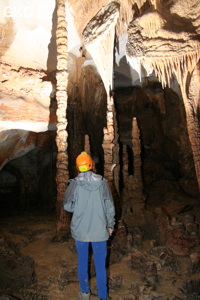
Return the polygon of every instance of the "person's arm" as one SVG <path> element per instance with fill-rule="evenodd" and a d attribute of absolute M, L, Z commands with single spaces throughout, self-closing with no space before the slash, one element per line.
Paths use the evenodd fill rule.
<path fill-rule="evenodd" d="M 104 183 L 103 195 L 105 203 L 106 213 L 107 222 L 107 226 L 109 233 L 109 235 L 112 235 L 114 229 L 115 221 L 115 210 L 113 198 L 109 187 L 106 181 Z"/>
<path fill-rule="evenodd" d="M 68 211 L 69 212 L 73 212 L 74 208 L 75 198 L 75 188 L 77 184 L 75 180 L 71 180 L 69 181 L 70 183 L 65 192 L 65 194 L 63 204 L 64 210 Z"/>

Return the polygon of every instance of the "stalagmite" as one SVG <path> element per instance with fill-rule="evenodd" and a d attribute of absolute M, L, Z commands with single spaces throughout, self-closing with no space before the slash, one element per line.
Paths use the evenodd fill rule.
<path fill-rule="evenodd" d="M 142 213 L 144 209 L 145 201 L 145 197 L 143 193 L 143 183 L 141 173 L 141 152 L 140 133 L 136 118 L 133 118 L 132 125 L 132 138 L 133 160 L 133 166 L 134 174 L 130 175 L 129 182 L 129 192 L 131 196 L 131 207 L 137 220 L 138 217 L 138 223 L 143 222 L 142 217 Z"/>
<path fill-rule="evenodd" d="M 68 177 L 69 179 L 68 170 L 67 141 L 67 133 L 66 129 L 67 125 L 66 113 L 67 105 L 67 82 L 68 77 L 67 66 L 68 62 L 67 45 L 67 31 L 66 29 L 67 25 L 65 19 L 65 0 L 57 0 L 57 29 L 56 33 L 57 51 L 57 72 L 56 76 L 57 82 L 56 90 L 57 106 L 57 134 L 56 141 L 58 150 L 57 159 L 57 172 L 56 176 L 57 186 L 57 238 L 59 239 L 65 236 L 69 231 L 69 215 L 63 210 L 62 202 L 64 198 L 64 194 L 67 187 Z"/>
<path fill-rule="evenodd" d="M 115 27 L 119 14 L 119 5 L 115 2 L 113 2 L 102 8 L 99 12 L 88 24 L 83 32 L 84 42 L 85 47 L 92 57 L 96 66 L 101 77 L 108 95 L 109 95 L 112 89 L 113 83 L 113 53 L 115 33 Z"/>
<path fill-rule="evenodd" d="M 123 183 L 125 188 L 128 188 L 128 184 L 129 174 L 128 170 L 129 164 L 127 149 L 126 150 L 127 146 L 125 145 L 123 145 L 122 153 L 124 154 L 122 154 L 123 164 L 122 170 L 123 176 Z"/>
<path fill-rule="evenodd" d="M 128 172 L 129 166 L 129 161 L 128 157 L 127 146 L 125 145 L 123 145 L 122 151 L 123 167 L 122 165 L 123 183 L 123 195 L 122 200 L 123 198 L 122 209 L 122 218 L 126 216 L 127 212 L 129 214 L 131 210 L 130 203 L 129 186 L 129 170 Z"/>
<path fill-rule="evenodd" d="M 91 155 L 90 142 L 89 136 L 86 134 L 85 136 L 84 147 L 84 151 L 85 151 L 90 155 Z M 95 162 L 93 158 L 94 163 L 93 167 L 93 171 L 96 172 L 97 172 Z"/>
<path fill-rule="evenodd" d="M 133 209 L 135 209 L 136 204 L 137 205 L 139 209 L 144 208 L 144 204 L 143 185 L 141 173 L 141 151 L 140 134 L 136 118 L 133 118 L 132 125 L 132 141 L 133 147 L 134 163 L 134 174 L 132 178 L 133 198 L 134 205 Z"/>
<path fill-rule="evenodd" d="M 85 135 L 85 145 L 84 149 L 90 156 L 91 154 L 90 147 L 89 136 L 87 135 Z"/>
<path fill-rule="evenodd" d="M 128 169 L 130 162 L 129 162 L 125 146 L 123 146 L 123 175 L 124 187 L 123 196 L 124 202 L 122 206 L 122 217 L 126 224 L 129 229 L 137 226 L 144 225 L 145 221 L 144 209 L 145 203 L 145 196 L 143 192 L 143 184 L 141 172 L 141 151 L 140 138 L 140 134 L 136 118 L 133 118 L 132 125 L 132 132 L 133 166 L 133 175 L 129 175 Z"/>

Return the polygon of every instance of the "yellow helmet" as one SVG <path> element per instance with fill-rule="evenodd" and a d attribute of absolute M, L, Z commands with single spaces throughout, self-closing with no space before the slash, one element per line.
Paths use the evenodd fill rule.
<path fill-rule="evenodd" d="M 81 153 L 76 159 L 76 165 L 79 171 L 81 172 L 85 172 L 91 169 L 92 169 L 93 165 L 93 161 L 91 157 L 85 152 L 81 152 Z"/>

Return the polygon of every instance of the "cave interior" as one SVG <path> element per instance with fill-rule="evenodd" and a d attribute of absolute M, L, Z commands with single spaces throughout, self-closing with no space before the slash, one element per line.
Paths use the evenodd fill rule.
<path fill-rule="evenodd" d="M 113 300 L 157 300 L 200 299 L 200 158 L 200 125 L 200 66 L 199 23 L 200 2 L 194 0 L 184 3 L 180 0 L 92 1 L 59 0 L 29 5 L 27 1 L 19 0 L 20 9 L 11 1 L 2 1 L 0 7 L 4 13 L 0 18 L 1 37 L 0 42 L 1 67 L 0 82 L 0 211 L 1 223 L 0 294 L 0 299 L 63 299 L 69 294 L 68 287 L 71 282 L 77 285 L 75 263 L 66 266 L 63 262 L 67 257 L 62 257 L 60 269 L 62 274 L 58 282 L 49 277 L 43 282 L 41 263 L 35 259 L 34 250 L 28 249 L 33 242 L 44 241 L 60 249 L 67 244 L 74 256 L 74 245 L 62 224 L 66 217 L 62 209 L 63 186 L 67 189 L 67 180 L 78 176 L 75 161 L 80 151 L 87 151 L 93 158 L 96 172 L 107 178 L 114 198 L 116 209 L 116 226 L 115 233 L 109 244 L 111 269 L 109 284 Z M 128 260 L 131 271 L 141 274 L 133 287 L 133 280 L 126 285 L 126 275 L 121 272 Z M 167 283 L 176 290 L 161 292 L 168 271 L 174 274 Z M 28 221 L 36 222 L 34 230 L 28 227 Z M 76 299 L 75 287 L 69 299 Z M 49 221 L 51 228 L 51 235 L 46 227 Z M 62 231 L 62 239 L 58 239 L 58 230 Z M 92 264 L 91 276 L 96 277 Z M 159 275 L 159 270 L 167 273 Z M 184 270 L 183 279 L 180 270 Z"/>

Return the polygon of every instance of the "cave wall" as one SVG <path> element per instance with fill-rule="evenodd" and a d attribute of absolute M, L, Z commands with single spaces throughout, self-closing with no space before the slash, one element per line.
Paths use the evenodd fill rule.
<path fill-rule="evenodd" d="M 38 133 L 32 133 L 31 140 L 34 141 L 34 147 L 25 154 L 21 152 L 19 156 L 12 159 L 4 165 L 0 173 L 0 180 L 1 216 L 10 215 L 27 212 L 32 213 L 38 210 L 51 213 L 54 212 L 56 203 L 56 183 L 55 179 L 56 169 L 56 156 L 57 150 L 55 142 L 55 132 Z"/>
<path fill-rule="evenodd" d="M 153 190 L 154 184 L 158 185 L 160 181 L 162 189 L 165 188 L 165 192 L 173 185 L 187 193 L 193 196 L 198 196 L 198 189 L 191 147 L 189 141 L 184 107 L 182 99 L 171 89 L 167 88 L 163 89 L 157 83 L 151 84 L 143 88 L 138 86 L 126 88 L 120 88 L 116 89 L 116 103 L 119 127 L 119 140 L 122 145 L 127 145 L 131 151 L 132 147 L 132 118 L 137 118 L 140 131 L 140 137 L 142 144 L 142 166 L 144 182 L 147 193 Z M 165 187 L 161 184 L 162 181 L 165 182 Z"/>

